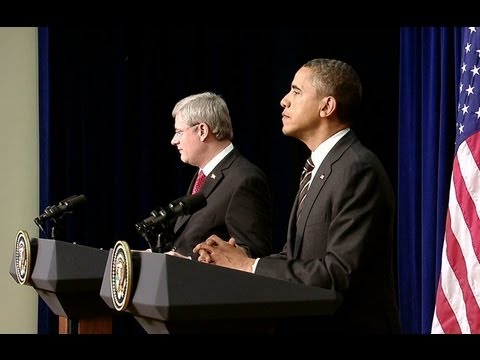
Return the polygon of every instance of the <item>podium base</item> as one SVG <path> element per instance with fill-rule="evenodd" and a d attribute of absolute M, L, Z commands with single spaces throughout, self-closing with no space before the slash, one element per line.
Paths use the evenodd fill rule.
<path fill-rule="evenodd" d="M 77 320 L 59 316 L 59 334 L 112 334 L 112 316 L 100 316 L 88 318 L 84 318 Z"/>

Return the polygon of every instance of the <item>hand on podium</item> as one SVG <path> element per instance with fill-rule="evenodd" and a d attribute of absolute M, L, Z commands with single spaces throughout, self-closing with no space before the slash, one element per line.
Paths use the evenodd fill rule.
<path fill-rule="evenodd" d="M 186 259 L 192 260 L 192 257 L 190 256 L 186 256 L 179 253 L 174 250 L 176 249 L 172 250 L 171 250 L 165 253 L 167 255 L 175 256 L 178 257 Z"/>
<path fill-rule="evenodd" d="M 252 272 L 252 266 L 256 260 L 249 257 L 246 249 L 237 245 L 235 239 L 231 237 L 227 242 L 215 235 L 212 235 L 204 242 L 197 245 L 193 250 L 194 253 L 198 253 L 199 255 L 198 261 L 217 265 L 247 272 Z"/>

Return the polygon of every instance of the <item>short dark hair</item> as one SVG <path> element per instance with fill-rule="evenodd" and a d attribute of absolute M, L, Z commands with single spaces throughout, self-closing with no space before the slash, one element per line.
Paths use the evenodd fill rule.
<path fill-rule="evenodd" d="M 337 103 L 337 113 L 340 120 L 349 124 L 353 123 L 359 112 L 362 98 L 362 85 L 359 77 L 355 70 L 348 64 L 339 60 L 319 58 L 307 62 L 303 66 L 312 70 L 312 84 L 315 88 L 319 96 L 333 96 Z"/>

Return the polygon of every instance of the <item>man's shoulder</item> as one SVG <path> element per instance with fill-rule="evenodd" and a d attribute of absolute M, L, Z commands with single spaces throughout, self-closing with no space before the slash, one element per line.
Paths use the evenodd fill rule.
<path fill-rule="evenodd" d="M 239 155 L 232 163 L 232 167 L 239 170 L 243 171 L 248 175 L 253 175 L 258 174 L 263 176 L 264 174 L 263 170 L 257 165 L 250 160 L 243 156 L 244 155 L 239 154 Z"/>

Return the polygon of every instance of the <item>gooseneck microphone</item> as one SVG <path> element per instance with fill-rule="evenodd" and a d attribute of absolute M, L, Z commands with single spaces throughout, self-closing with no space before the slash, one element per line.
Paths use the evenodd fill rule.
<path fill-rule="evenodd" d="M 151 216 L 136 224 L 135 226 L 138 232 L 141 234 L 147 233 L 159 227 L 166 227 L 174 222 L 179 217 L 183 215 L 190 215 L 206 206 L 207 202 L 205 197 L 201 192 L 193 195 L 188 195 L 171 202 L 164 208 L 160 208 L 152 211 Z"/>
<path fill-rule="evenodd" d="M 76 208 L 86 202 L 86 198 L 83 194 L 81 195 L 74 195 L 67 198 L 61 201 L 56 205 L 46 207 L 43 213 L 39 216 L 34 219 L 34 221 L 43 232 L 42 224 L 47 220 L 51 220 L 55 221 L 61 218 L 63 215 L 71 213 Z"/>

